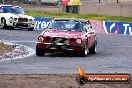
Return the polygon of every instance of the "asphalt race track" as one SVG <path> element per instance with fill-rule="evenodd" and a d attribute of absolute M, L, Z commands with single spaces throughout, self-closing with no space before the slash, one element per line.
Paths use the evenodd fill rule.
<path fill-rule="evenodd" d="M 68 73 L 76 73 L 77 71 L 77 67 L 82 66 L 88 71 L 86 72 L 93 72 L 91 73 L 98 72 L 132 72 L 132 36 L 126 35 L 117 35 L 101 33 L 97 33 L 98 43 L 97 50 L 97 54 L 93 55 L 89 55 L 86 57 L 80 57 L 76 55 L 64 54 L 63 53 L 47 54 L 43 57 L 39 57 L 35 55 L 25 58 L 7 61 L 1 61 L 0 64 L 0 73 L 24 73 Z M 35 48 L 37 37 L 42 30 L 29 31 L 25 30 L 4 30 L 0 29 L 0 40 L 4 40 L 17 44 L 23 45 L 31 48 L 35 50 Z"/>

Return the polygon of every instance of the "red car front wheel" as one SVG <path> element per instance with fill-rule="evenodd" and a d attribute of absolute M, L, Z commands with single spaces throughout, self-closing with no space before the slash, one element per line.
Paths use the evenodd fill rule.
<path fill-rule="evenodd" d="M 45 53 L 44 49 L 39 48 L 37 44 L 36 49 L 36 55 L 39 56 L 44 56 L 45 54 Z"/>
<path fill-rule="evenodd" d="M 88 54 L 88 44 L 86 43 L 84 48 L 82 52 L 81 51 L 81 56 L 86 57 Z"/>

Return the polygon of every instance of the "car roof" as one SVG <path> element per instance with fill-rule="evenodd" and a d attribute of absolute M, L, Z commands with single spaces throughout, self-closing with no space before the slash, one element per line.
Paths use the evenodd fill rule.
<path fill-rule="evenodd" d="M 81 19 L 73 18 L 56 18 L 52 20 L 59 21 L 59 20 L 62 21 L 60 20 L 68 21 L 72 20 L 75 21 L 84 22 L 88 22 L 88 20 Z"/>
<path fill-rule="evenodd" d="M 1 3 L 0 8 L 11 8 L 12 7 L 21 8 L 23 8 L 19 6 L 7 5 L 2 4 Z"/>
<path fill-rule="evenodd" d="M 1 4 L 0 7 L 13 7 L 13 5 L 7 5 Z"/>

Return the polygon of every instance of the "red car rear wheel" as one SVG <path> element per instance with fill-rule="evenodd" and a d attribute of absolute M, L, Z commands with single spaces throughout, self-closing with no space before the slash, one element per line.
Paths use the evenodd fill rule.
<path fill-rule="evenodd" d="M 96 52 L 96 44 L 94 44 L 89 50 L 90 55 L 91 54 L 95 54 Z"/>

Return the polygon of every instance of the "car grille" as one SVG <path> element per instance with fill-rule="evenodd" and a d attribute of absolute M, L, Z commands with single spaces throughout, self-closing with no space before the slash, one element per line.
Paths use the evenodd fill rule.
<path fill-rule="evenodd" d="M 53 37 L 52 39 L 52 43 L 56 45 L 64 45 L 68 44 L 68 38 L 62 37 Z"/>
<path fill-rule="evenodd" d="M 18 18 L 18 22 L 28 22 L 28 19 L 26 18 Z"/>

